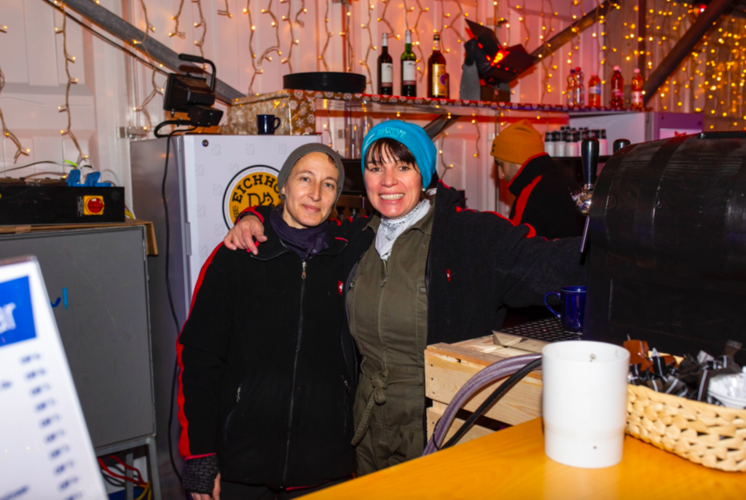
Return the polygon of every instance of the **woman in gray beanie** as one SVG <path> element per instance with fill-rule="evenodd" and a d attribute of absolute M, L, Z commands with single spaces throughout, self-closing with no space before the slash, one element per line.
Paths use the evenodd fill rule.
<path fill-rule="evenodd" d="M 350 444 L 353 434 L 351 389 L 357 371 L 351 338 L 343 334 L 344 300 L 337 283 L 342 277 L 345 240 L 332 238 L 326 221 L 339 196 L 344 177 L 340 156 L 323 144 L 307 144 L 293 151 L 284 165 L 277 181 L 284 204 L 270 211 L 266 239 L 256 254 L 230 251 L 220 244 L 204 265 L 193 295 L 193 305 L 176 346 L 181 371 L 179 379 L 179 419 L 182 429 L 179 450 L 185 460 L 183 482 L 192 499 L 259 499 L 292 498 L 349 479 L 357 467 L 354 447 Z"/>

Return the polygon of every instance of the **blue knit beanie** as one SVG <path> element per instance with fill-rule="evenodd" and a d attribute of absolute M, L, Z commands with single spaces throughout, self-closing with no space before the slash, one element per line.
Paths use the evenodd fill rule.
<path fill-rule="evenodd" d="M 384 138 L 391 138 L 401 143 L 413 154 L 422 178 L 423 191 L 428 188 L 436 168 L 436 161 L 437 149 L 433 142 L 422 127 L 396 120 L 389 120 L 381 123 L 373 127 L 365 137 L 362 150 L 362 164 L 363 176 L 365 171 L 365 159 L 369 148 L 376 140 Z"/>

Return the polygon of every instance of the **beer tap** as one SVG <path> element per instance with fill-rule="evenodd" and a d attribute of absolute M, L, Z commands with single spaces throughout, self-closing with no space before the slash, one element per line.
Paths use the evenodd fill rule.
<path fill-rule="evenodd" d="M 597 139 L 584 139 L 581 144 L 581 155 L 584 179 L 584 184 L 582 189 L 575 199 L 579 211 L 586 217 L 580 250 L 581 254 L 585 252 L 587 241 L 590 222 L 590 211 L 593 192 L 593 186 L 597 171 L 599 152 L 599 143 Z"/>
<path fill-rule="evenodd" d="M 618 139 L 614 141 L 613 146 L 613 150 L 612 154 L 614 154 L 621 149 L 629 145 L 631 142 L 627 139 L 621 138 L 623 139 Z"/>

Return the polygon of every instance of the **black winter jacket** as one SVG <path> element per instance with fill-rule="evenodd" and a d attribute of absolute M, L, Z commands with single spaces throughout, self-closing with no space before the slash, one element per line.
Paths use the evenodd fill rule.
<path fill-rule="evenodd" d="M 521 307 L 543 304 L 543 297 L 547 292 L 569 285 L 584 285 L 586 281 L 585 267 L 580 265 L 580 238 L 549 241 L 541 237 L 535 237 L 534 229 L 526 225 L 515 225 L 509 220 L 492 212 L 478 212 L 458 208 L 460 197 L 457 191 L 440 182 L 437 187 L 434 218 L 426 274 L 428 305 L 428 345 L 443 342 L 450 343 L 490 335 L 496 323 L 495 316 L 502 313 L 496 324 L 501 324 L 506 309 L 498 310 L 498 306 Z M 360 229 L 360 224 L 350 225 L 349 245 L 344 254 L 346 281 L 348 287 L 356 265 L 374 241 L 375 235 L 371 228 Z M 350 327 L 345 323 L 346 332 Z"/>
<path fill-rule="evenodd" d="M 502 306 L 518 308 L 543 304 L 544 294 L 568 285 L 584 285 L 586 281 L 586 267 L 581 265 L 580 238 L 568 238 L 551 241 L 536 235 L 534 228 L 526 224 L 517 225 L 495 212 L 479 212 L 458 207 L 461 198 L 457 191 L 439 181 L 436 192 L 434 220 L 426 270 L 426 281 L 428 301 L 428 345 L 442 342 L 451 343 L 490 335 L 493 329 L 501 325 L 506 311 Z M 345 297 L 358 262 L 374 242 L 375 235 L 372 229 L 367 228 L 367 218 L 357 218 L 329 224 L 334 235 L 350 240 L 343 254 L 345 283 Z M 268 207 L 255 207 L 265 216 L 270 212 Z M 345 320 L 343 337 L 349 337 L 349 326 Z M 269 231 L 269 224 L 265 224 L 265 231 Z"/>
<path fill-rule="evenodd" d="M 561 173 L 558 167 L 548 155 L 542 154 L 528 160 L 513 178 L 507 188 L 516 198 L 511 209 L 510 218 L 516 224 L 529 224 L 535 228 L 537 235 L 550 239 L 571 237 L 582 235 L 585 219 L 577 209 L 572 196 L 581 190 L 581 185 Z"/>
<path fill-rule="evenodd" d="M 206 263 L 200 276 L 189 317 L 177 342 L 178 357 L 181 367 L 179 391 L 179 417 L 182 428 L 180 451 L 184 457 L 197 457 L 217 453 L 222 479 L 277 488 L 315 485 L 327 480 L 350 476 L 356 469 L 355 451 L 350 443 L 353 435 L 352 412 L 354 381 L 357 370 L 353 345 L 345 327 L 346 321 L 342 290 L 345 277 L 342 258 L 347 241 L 332 238 L 329 248 L 308 260 L 304 268 L 299 255 L 284 247 L 268 222 L 265 229 L 269 240 L 260 246 L 257 257 L 245 251 L 231 251 L 220 245 Z"/>

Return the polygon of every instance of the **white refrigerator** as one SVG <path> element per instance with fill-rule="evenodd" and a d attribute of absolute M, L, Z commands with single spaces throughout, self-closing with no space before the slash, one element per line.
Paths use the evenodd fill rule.
<path fill-rule="evenodd" d="M 317 135 L 299 136 L 274 135 L 254 136 L 187 135 L 172 137 L 165 180 L 163 185 L 166 154 L 166 138 L 131 143 L 132 182 L 134 211 L 137 218 L 153 222 L 159 255 L 148 259 L 153 369 L 154 377 L 158 452 L 164 498 L 182 496 L 169 462 L 167 434 L 177 335 L 188 314 L 193 291 L 204 263 L 232 226 L 236 215 L 247 206 L 278 204 L 277 175 L 290 152 L 303 144 L 321 142 Z M 179 428 L 174 409 L 174 424 L 171 431 L 174 455 L 180 468 L 177 448 Z M 163 205 L 162 186 L 167 200 L 168 219 Z M 173 317 L 169 303 L 169 289 L 177 321 Z M 166 286 L 166 264 L 170 286 Z"/>

